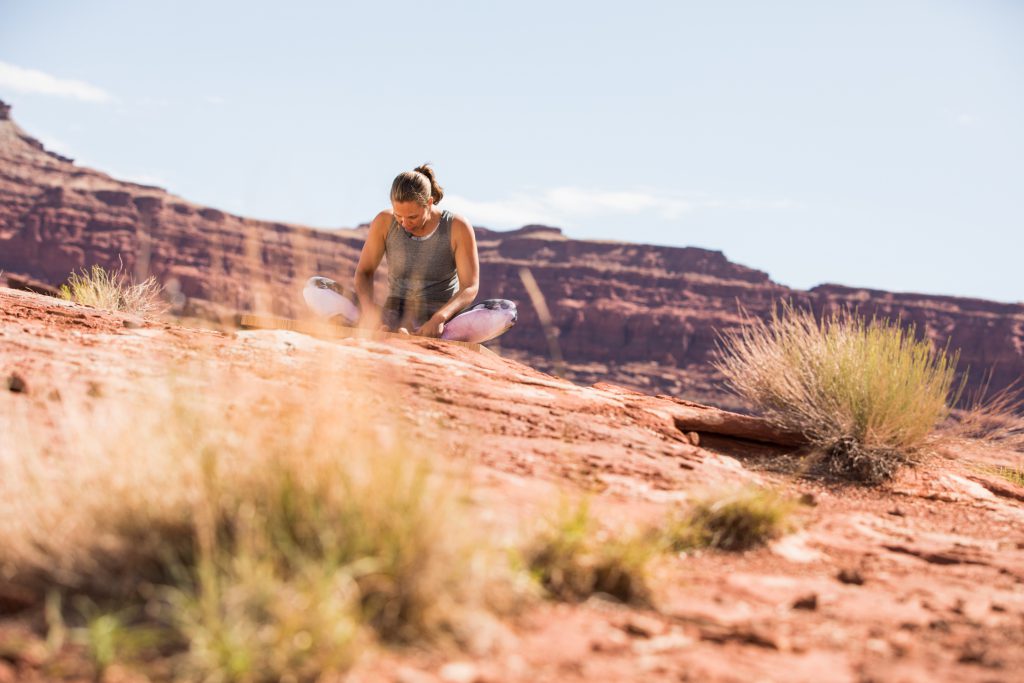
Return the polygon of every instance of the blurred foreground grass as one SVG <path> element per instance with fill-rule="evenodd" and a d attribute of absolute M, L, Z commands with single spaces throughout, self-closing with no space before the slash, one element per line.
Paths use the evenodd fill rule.
<path fill-rule="evenodd" d="M 363 647 L 372 642 L 458 642 L 467 636 L 461 619 L 505 600 L 501 593 L 512 585 L 465 508 L 464 483 L 429 446 L 411 443 L 385 406 L 341 373 L 316 368 L 318 386 L 302 389 L 283 376 L 274 384 L 232 371 L 216 377 L 201 369 L 139 384 L 133 394 L 65 399 L 53 415 L 54 429 L 43 435 L 38 414 L 4 415 L 5 440 L 0 455 L 0 568 L 6 581 L 35 593 L 59 596 L 52 627 L 68 619 L 71 630 L 84 637 L 99 669 L 129 653 L 140 658 L 174 655 L 177 674 L 207 680 L 307 680 L 348 667 Z M 126 633 L 149 633 L 142 647 Z M 87 612 L 75 607 L 88 598 Z"/>
<path fill-rule="evenodd" d="M 539 596 L 573 602 L 598 594 L 649 607 L 655 602 L 647 568 L 651 559 L 671 549 L 661 528 L 626 533 L 591 516 L 588 504 L 565 507 L 533 528 L 528 522 L 511 535 L 491 527 L 471 492 L 465 462 L 448 456 L 442 433 L 454 425 L 437 425 L 422 433 L 410 428 L 430 406 L 405 402 L 380 367 L 364 370 L 295 356 L 246 368 L 230 359 L 237 348 L 220 357 L 198 355 L 196 365 L 167 367 L 123 390 L 63 390 L 58 400 L 11 399 L 0 419 L 0 574 L 5 583 L 33 596 L 44 618 L 51 657 L 77 646 L 98 677 L 112 665 L 136 667 L 154 680 L 254 681 L 315 680 L 331 672 L 343 672 L 367 652 L 382 646 L 475 647 L 485 625 L 527 606 Z M 55 669 L 43 672 L 54 679 L 67 675 Z M 764 538 L 783 532 L 777 524 Z"/>

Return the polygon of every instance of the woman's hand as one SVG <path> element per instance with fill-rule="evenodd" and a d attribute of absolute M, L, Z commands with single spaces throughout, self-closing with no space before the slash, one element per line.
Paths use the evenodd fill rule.
<path fill-rule="evenodd" d="M 443 332 L 446 320 L 443 317 L 436 314 L 416 330 L 415 334 L 427 337 L 439 337 Z"/>

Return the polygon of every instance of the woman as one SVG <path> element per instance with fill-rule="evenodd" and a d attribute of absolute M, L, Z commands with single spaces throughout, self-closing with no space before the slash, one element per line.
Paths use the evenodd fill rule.
<path fill-rule="evenodd" d="M 471 306 L 479 291 L 479 258 L 473 228 L 464 218 L 437 207 L 444 195 L 431 167 L 424 165 L 396 176 L 391 189 L 391 209 L 380 212 L 372 222 L 355 273 L 355 298 L 332 280 L 320 277 L 310 278 L 303 292 L 304 298 L 314 313 L 325 318 L 340 318 L 347 324 L 357 323 L 362 328 L 391 330 L 451 340 L 481 342 L 497 337 L 516 323 L 517 311 L 514 302 L 493 298 Z M 387 259 L 389 293 L 382 307 L 374 299 L 374 275 L 385 255 Z"/>

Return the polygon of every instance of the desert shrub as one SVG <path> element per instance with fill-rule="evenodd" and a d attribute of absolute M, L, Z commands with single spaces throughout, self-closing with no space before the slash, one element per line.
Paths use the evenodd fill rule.
<path fill-rule="evenodd" d="M 1005 466 L 994 466 L 989 471 L 994 474 L 1019 487 L 1024 487 L 1024 466 L 1011 467 Z"/>
<path fill-rule="evenodd" d="M 988 394 L 988 385 L 986 381 L 979 390 L 969 397 L 963 409 L 955 411 L 944 427 L 945 435 L 954 440 L 964 440 L 1009 450 L 1024 451 L 1024 393 L 1019 382 L 992 393 Z"/>
<path fill-rule="evenodd" d="M 756 409 L 781 428 L 801 433 L 825 455 L 823 461 L 830 472 L 872 484 L 892 477 L 901 465 L 912 461 L 925 446 L 936 425 L 945 418 L 958 392 L 953 385 L 958 354 L 935 349 L 929 341 L 917 339 L 913 327 L 904 328 L 897 322 L 879 319 L 866 320 L 852 311 L 840 312 L 818 319 L 811 313 L 785 305 L 773 312 L 770 321 L 753 320 L 738 331 L 723 336 L 716 367 L 724 374 L 731 388 L 751 402 Z"/>
<path fill-rule="evenodd" d="M 109 311 L 122 312 L 145 317 L 160 314 L 168 309 L 162 298 L 162 288 L 153 276 L 137 284 L 131 284 L 122 269 L 108 271 L 98 265 L 93 265 L 90 269 L 71 274 L 66 284 L 60 287 L 59 294 L 65 300 Z"/>
<path fill-rule="evenodd" d="M 711 548 L 729 551 L 741 551 L 759 546 L 790 531 L 793 526 L 793 515 L 799 504 L 770 489 L 754 486 L 746 486 L 729 491 L 717 493 L 697 500 L 686 513 L 668 524 L 665 533 L 666 543 L 672 549 L 678 551 L 702 548 Z"/>
<path fill-rule="evenodd" d="M 583 502 L 573 508 L 566 507 L 546 522 L 547 526 L 528 546 L 525 552 L 526 564 L 539 583 L 555 599 L 571 602 L 579 601 L 597 593 L 605 594 L 624 602 L 646 603 L 650 594 L 645 575 L 647 564 L 660 548 L 648 536 L 617 534 L 600 529 L 590 516 L 588 503 Z"/>
<path fill-rule="evenodd" d="M 347 667 L 367 640 L 426 641 L 449 637 L 462 614 L 481 609 L 489 573 L 487 546 L 468 526 L 458 479 L 439 472 L 426 455 L 413 450 L 380 406 L 373 407 L 339 377 L 323 374 L 324 389 L 276 389 L 272 392 L 252 377 L 187 377 L 137 386 L 138 395 L 62 401 L 54 438 L 36 438 L 11 415 L 0 416 L 13 438 L 0 446 L 0 566 L 6 580 L 37 593 L 58 589 L 73 598 L 86 595 L 111 608 L 87 624 L 98 665 L 108 666 L 127 626 L 105 615 L 128 611 L 145 615 L 179 647 L 180 673 L 193 680 L 306 680 Z"/>

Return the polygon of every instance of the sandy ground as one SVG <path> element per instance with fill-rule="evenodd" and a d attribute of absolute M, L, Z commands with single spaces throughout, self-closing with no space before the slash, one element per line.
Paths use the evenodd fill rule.
<path fill-rule="evenodd" d="M 512 525 L 547 515 L 558 498 L 589 495 L 597 518 L 613 527 L 663 519 L 692 496 L 711 487 L 750 480 L 770 484 L 809 502 L 800 514 L 800 530 L 759 549 L 737 554 L 709 552 L 661 558 L 652 568 L 653 608 L 634 608 L 596 597 L 577 605 L 544 602 L 491 627 L 471 651 L 384 650 L 364 658 L 347 678 L 354 681 L 805 681 L 1021 681 L 1024 668 L 1024 490 L 978 469 L 983 464 L 1021 465 L 1021 455 L 961 444 L 949 447 L 885 487 L 867 488 L 786 473 L 787 453 L 736 441 L 706 438 L 696 447 L 665 416 L 673 400 L 617 390 L 608 386 L 580 387 L 495 355 L 427 340 L 318 339 L 291 331 L 215 331 L 106 313 L 33 294 L 0 289 L 0 409 L 38 413 L 41 433 L 47 428 L 46 407 L 73 394 L 131 392 L 141 379 L 166 374 L 169 364 L 182 362 L 241 369 L 269 383 L 312 381 L 297 370 L 307 358 L 328 357 L 344 363 L 350 375 L 381 388 L 381 410 L 399 411 L 413 436 L 469 472 L 473 499 L 484 517 Z M 0 680 L 46 680 L 38 654 L 40 634 L 35 611 L 23 610 L 0 589 Z"/>

